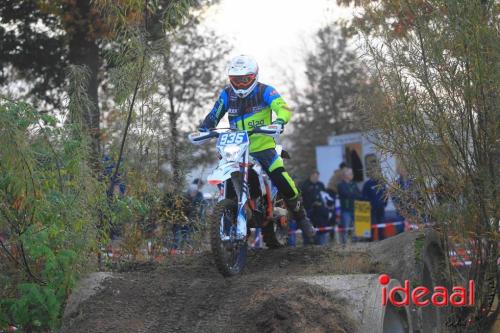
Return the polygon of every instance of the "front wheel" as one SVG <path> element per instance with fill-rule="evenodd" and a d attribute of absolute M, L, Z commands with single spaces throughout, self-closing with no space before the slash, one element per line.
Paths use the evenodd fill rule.
<path fill-rule="evenodd" d="M 226 199 L 219 202 L 214 208 L 209 220 L 210 226 L 211 248 L 215 261 L 217 267 L 223 276 L 233 276 L 241 273 L 246 263 L 247 251 L 247 245 L 246 241 L 238 240 L 235 238 L 237 222 L 236 220 L 237 214 L 237 204 L 232 200 Z"/>

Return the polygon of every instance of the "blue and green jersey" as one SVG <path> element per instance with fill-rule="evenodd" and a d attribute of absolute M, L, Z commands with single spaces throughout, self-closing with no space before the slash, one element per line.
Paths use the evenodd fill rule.
<path fill-rule="evenodd" d="M 272 112 L 276 114 L 276 119 L 282 119 L 285 124 L 290 120 L 291 116 L 290 110 L 286 103 L 277 91 L 271 86 L 262 83 L 258 83 L 254 90 L 244 98 L 239 98 L 228 85 L 221 93 L 213 108 L 203 121 L 201 127 L 206 128 L 215 128 L 224 115 L 227 113 L 229 121 L 231 127 L 241 130 L 249 130 L 255 127 L 270 125 L 272 121 Z M 250 138 L 250 153 L 258 152 L 268 149 L 275 148 L 275 142 L 273 138 L 262 134 L 253 134 Z"/>

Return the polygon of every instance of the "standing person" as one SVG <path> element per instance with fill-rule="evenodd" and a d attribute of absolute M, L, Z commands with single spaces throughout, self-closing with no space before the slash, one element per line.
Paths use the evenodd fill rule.
<path fill-rule="evenodd" d="M 411 196 L 409 194 L 412 187 L 412 182 L 409 177 L 408 173 L 403 166 L 399 165 L 398 168 L 398 177 L 396 181 L 399 192 L 392 197 L 392 201 L 394 202 L 398 216 L 398 219 L 404 220 L 403 216 L 408 214 L 408 210 L 404 202 L 408 202 Z"/>
<path fill-rule="evenodd" d="M 216 126 L 227 112 L 231 128 L 241 130 L 250 130 L 256 127 L 273 124 L 282 128 L 288 123 L 292 114 L 287 104 L 275 88 L 258 81 L 259 68 L 256 61 L 251 57 L 244 55 L 240 55 L 231 60 L 227 71 L 229 83 L 222 91 L 214 106 L 199 127 L 199 131 L 206 131 Z M 284 199 L 285 203 L 293 218 L 306 236 L 310 238 L 314 237 L 315 231 L 302 206 L 302 197 L 294 182 L 285 169 L 283 161 L 275 149 L 276 144 L 273 138 L 262 134 L 254 134 L 249 137 L 250 142 L 249 151 L 251 156 L 256 159 L 268 175 Z M 273 112 L 276 116 L 273 122 Z"/>
<path fill-rule="evenodd" d="M 371 225 L 373 226 L 379 224 L 384 223 L 385 215 L 385 208 L 387 205 L 387 187 L 384 183 L 380 181 L 380 170 L 377 171 L 373 170 L 370 173 L 370 177 L 365 183 L 362 190 L 363 200 L 370 201 L 371 211 Z M 379 238 L 380 240 L 384 239 L 384 234 L 383 229 L 379 229 Z"/>
<path fill-rule="evenodd" d="M 415 206 L 416 203 L 421 201 L 422 197 L 415 187 L 413 181 L 405 167 L 402 165 L 398 165 L 398 176 L 396 184 L 398 191 L 392 198 L 398 215 L 398 220 L 405 220 L 405 226 L 407 221 L 410 225 L 421 219 L 425 224 L 427 221 L 427 217 L 425 216 L 420 217 Z M 403 232 L 404 226 L 398 228 L 398 232 Z"/>
<path fill-rule="evenodd" d="M 185 193 L 180 193 L 169 183 L 167 183 L 165 189 L 163 201 L 167 219 L 166 222 L 171 225 L 173 240 L 169 253 L 175 255 L 177 251 L 182 245 L 182 244 L 186 239 L 187 233 L 189 229 L 188 224 L 189 224 L 189 220 L 186 214 L 186 208 L 189 204 Z"/>
<path fill-rule="evenodd" d="M 321 194 L 322 191 L 325 191 L 325 187 L 323 183 L 319 179 L 319 173 L 317 170 L 313 170 L 309 177 L 306 181 L 302 183 L 301 188 L 302 195 L 305 209 L 308 216 L 311 220 L 314 226 L 315 227 L 319 227 L 326 226 L 328 217 L 328 212 L 325 220 L 324 213 L 323 204 Z M 310 243 L 308 239 L 304 237 L 304 244 Z M 315 238 L 315 242 L 318 243 L 317 237 L 318 233 L 316 233 Z"/>
<path fill-rule="evenodd" d="M 335 224 L 335 199 L 326 191 L 320 191 L 321 202 L 321 206 L 317 206 L 316 209 L 313 209 L 313 218 L 312 216 L 313 223 L 316 219 L 318 221 L 316 226 L 319 228 L 332 227 L 332 229 Z M 315 238 L 315 243 L 318 245 L 326 245 L 328 242 L 328 236 L 330 233 L 330 231 L 323 229 L 317 231 Z M 333 232 L 333 239 L 335 238 L 334 231 Z"/>
<path fill-rule="evenodd" d="M 354 201 L 361 199 L 361 194 L 357 186 L 353 181 L 353 170 L 350 168 L 345 168 L 342 172 L 342 181 L 338 185 L 338 191 L 341 208 L 341 230 L 340 235 L 342 244 L 346 244 L 348 236 L 351 237 L 352 233 L 352 229 L 354 225 Z"/>
<path fill-rule="evenodd" d="M 320 192 L 325 191 L 325 187 L 323 183 L 319 179 L 319 173 L 317 170 L 313 170 L 310 175 L 308 179 L 301 184 L 300 188 L 302 192 L 303 202 L 306 212 L 310 213 L 314 205 L 321 202 L 321 197 Z"/>
<path fill-rule="evenodd" d="M 331 214 L 330 223 L 331 226 L 334 226 L 338 224 L 339 220 L 337 217 L 337 213 L 335 205 L 336 200 L 338 193 L 338 185 L 342 180 L 342 172 L 347 166 L 345 162 L 341 162 L 330 178 L 326 190 L 333 200 L 333 214 Z M 330 238 L 333 242 L 335 239 L 335 231 L 333 228 L 330 232 Z"/>
<path fill-rule="evenodd" d="M 183 198 L 180 199 L 182 207 L 183 215 L 185 218 L 185 224 L 173 224 L 174 244 L 174 249 L 179 249 L 184 244 L 190 244 L 192 240 L 192 235 L 197 229 L 200 221 L 204 199 L 203 194 L 200 190 L 203 185 L 203 182 L 197 178 L 189 185 L 188 189 Z"/>
<path fill-rule="evenodd" d="M 173 250 L 176 250 L 182 247 L 182 245 L 190 242 L 192 233 L 196 230 L 196 225 L 199 221 L 201 217 L 201 211 L 204 200 L 203 194 L 200 190 L 203 185 L 203 182 L 197 178 L 189 185 L 188 189 L 183 196 L 177 198 L 173 198 L 176 202 L 173 203 L 174 207 L 182 209 L 182 213 L 172 226 L 172 230 L 174 238 Z"/>
<path fill-rule="evenodd" d="M 188 206 L 187 215 L 191 220 L 195 220 L 201 217 L 202 210 L 202 206 L 204 202 L 203 194 L 201 191 L 203 184 L 202 179 L 196 178 L 189 187 L 187 194 L 187 200 Z"/>
<path fill-rule="evenodd" d="M 338 183 L 342 182 L 342 172 L 347 166 L 345 162 L 341 162 L 339 165 L 338 169 L 336 169 L 330 178 L 330 179 L 327 186 L 327 190 L 332 198 L 334 195 L 335 197 L 338 192 L 338 187 L 337 189 Z"/>

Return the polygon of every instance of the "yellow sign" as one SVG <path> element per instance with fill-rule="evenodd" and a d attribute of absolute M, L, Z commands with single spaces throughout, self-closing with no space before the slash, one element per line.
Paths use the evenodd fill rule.
<path fill-rule="evenodd" d="M 355 201 L 354 206 L 354 234 L 356 237 L 360 237 L 371 238 L 371 207 L 369 202 L 365 201 Z"/>

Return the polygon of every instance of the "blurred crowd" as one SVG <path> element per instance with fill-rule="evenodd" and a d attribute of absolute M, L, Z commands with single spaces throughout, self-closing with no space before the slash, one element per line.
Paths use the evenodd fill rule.
<path fill-rule="evenodd" d="M 302 194 L 304 207 L 308 216 L 317 230 L 314 239 L 302 238 L 304 244 L 310 244 L 325 245 L 332 242 L 344 244 L 355 241 L 365 241 L 380 240 L 404 230 L 404 226 L 401 222 L 395 232 L 386 232 L 386 208 L 388 204 L 389 196 L 387 185 L 381 179 L 381 168 L 373 166 L 367 170 L 367 179 L 363 182 L 356 182 L 353 168 L 343 161 L 330 177 L 327 185 L 320 181 L 319 171 L 313 170 L 307 179 L 299 185 Z M 177 191 L 165 191 L 173 196 L 165 195 L 165 207 L 181 213 L 177 216 L 172 218 L 173 223 L 169 227 L 170 240 L 168 245 L 169 251 L 174 253 L 192 242 L 192 237 L 204 222 L 208 212 L 217 200 L 205 198 L 202 190 L 204 183 L 200 178 L 196 178 L 189 184 L 187 189 L 179 195 Z M 358 237 L 354 235 L 355 201 L 369 202 L 372 232 L 370 237 Z M 403 215 L 408 216 L 409 209 L 406 205 L 407 200 L 393 194 L 390 198 L 396 209 L 392 216 L 391 222 L 404 220 Z M 407 173 L 404 169 L 400 168 L 398 172 L 397 185 L 402 192 L 411 192 L 412 185 Z M 114 182 L 113 192 L 121 196 L 125 195 L 125 186 L 118 172 Z M 289 245 L 296 246 L 295 227 L 293 221 L 289 221 L 290 231 Z M 105 176 L 111 178 L 114 165 L 108 163 Z"/>
<path fill-rule="evenodd" d="M 386 223 L 386 208 L 388 204 L 389 196 L 387 185 L 381 179 L 381 168 L 373 167 L 368 171 L 368 179 L 363 183 L 358 183 L 354 181 L 353 169 L 343 161 L 331 176 L 326 187 L 319 179 L 320 174 L 317 170 L 313 170 L 308 178 L 300 186 L 306 211 L 313 224 L 318 230 L 314 240 L 314 244 L 323 245 L 335 241 L 343 244 L 354 241 L 362 241 L 380 240 L 390 235 L 385 235 Z M 354 227 L 355 201 L 364 201 L 369 203 L 372 232 L 370 237 L 357 238 L 353 235 Z M 402 212 L 406 211 L 405 200 L 394 194 L 391 198 L 396 208 L 394 221 L 403 221 Z M 411 183 L 406 172 L 401 168 L 398 172 L 397 185 L 402 192 L 409 191 Z M 400 227 L 393 229 L 397 233 L 402 232 L 404 227 L 402 222 Z M 311 241 L 304 239 L 304 244 Z M 374 229 L 377 229 L 375 234 Z"/>

